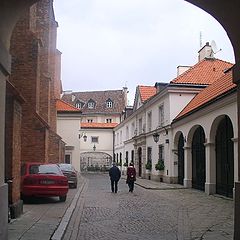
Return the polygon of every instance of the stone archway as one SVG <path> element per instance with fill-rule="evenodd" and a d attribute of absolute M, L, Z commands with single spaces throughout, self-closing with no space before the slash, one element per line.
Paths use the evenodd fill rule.
<path fill-rule="evenodd" d="M 4 145 L 5 105 L 6 79 L 10 73 L 10 60 L 9 49 L 11 33 L 14 26 L 22 12 L 38 0 L 3 0 L 0 4 L 0 14 L 1 18 L 0 25 L 0 110 L 2 114 L 0 116 L 0 195 L 2 196 L 0 202 L 0 212 L 2 217 L 0 220 L 0 239 L 7 239 L 7 187 L 4 183 Z M 186 1 L 195 5 L 206 11 L 216 18 L 226 31 L 232 43 L 234 49 L 236 64 L 234 67 L 234 82 L 239 85 L 240 79 L 240 33 L 239 29 L 240 17 L 239 11 L 240 7 L 240 1 L 212 0 L 213 1 L 200 0 L 186 0 Z M 240 182 L 240 161 L 238 159 L 238 181 L 235 185 L 235 232 L 234 239 L 240 239 Z M 238 112 L 240 112 L 240 105 L 238 101 Z M 238 94 L 240 97 L 240 90 L 238 87 Z M 240 136 L 240 126 L 238 129 Z"/>
<path fill-rule="evenodd" d="M 102 152 L 97 152 L 93 151 L 95 152 L 85 152 L 80 154 L 80 169 L 82 172 L 87 171 L 102 171 L 104 172 L 110 169 L 112 162 L 112 158 L 109 154 Z"/>

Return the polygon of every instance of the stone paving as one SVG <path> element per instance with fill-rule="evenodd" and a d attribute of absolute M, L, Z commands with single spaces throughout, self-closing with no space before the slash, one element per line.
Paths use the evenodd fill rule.
<path fill-rule="evenodd" d="M 124 239 L 135 240 L 191 240 L 198 240 L 209 239 L 220 240 L 233 239 L 233 200 L 217 196 L 208 196 L 203 192 L 191 189 L 185 189 L 180 185 L 160 183 L 144 179 L 137 179 L 134 192 L 129 194 L 124 177 L 120 180 L 119 187 L 119 192 L 116 194 L 111 193 L 109 178 L 107 174 L 85 174 L 81 179 L 78 189 L 70 189 L 66 203 L 61 203 L 55 198 L 38 201 L 37 199 L 33 203 L 24 205 L 24 213 L 21 218 L 13 221 L 9 224 L 9 240 L 78 240 L 120 240 Z"/>
<path fill-rule="evenodd" d="M 71 204 L 78 190 L 79 189 L 69 189 L 69 190 L 66 202 L 59 202 L 58 197 L 54 198 L 34 199 L 29 203 L 24 204 L 24 213 L 20 218 L 12 220 L 8 225 L 8 240 L 46 240 L 51 239 L 51 237 L 57 228 L 62 219 L 66 213 L 67 210 Z M 80 187 L 84 181 L 80 176 L 79 183 Z"/>
<path fill-rule="evenodd" d="M 116 194 L 111 193 L 109 179 L 107 175 L 86 175 L 87 183 L 84 188 L 72 216 L 63 239 L 66 240 L 74 240 L 78 239 L 85 240 L 93 240 L 97 239 L 106 240 L 120 240 L 124 239 L 137 240 L 162 240 L 198 240 L 207 239 L 224 240 L 233 238 L 233 201 L 228 199 L 217 196 L 208 196 L 203 192 L 191 189 L 184 189 L 179 185 L 171 185 L 153 182 L 148 180 L 138 179 L 134 193 L 129 193 L 124 179 L 120 180 L 119 189 L 120 191 Z"/>

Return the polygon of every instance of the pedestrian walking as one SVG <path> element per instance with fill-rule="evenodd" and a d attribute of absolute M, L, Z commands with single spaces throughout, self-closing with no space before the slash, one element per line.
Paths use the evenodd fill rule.
<path fill-rule="evenodd" d="M 135 169 L 133 164 L 132 161 L 127 169 L 127 179 L 126 181 L 129 187 L 129 192 L 133 192 L 134 188 L 134 183 L 136 180 L 136 169 Z"/>
<path fill-rule="evenodd" d="M 121 176 L 121 172 L 119 168 L 117 167 L 115 162 L 113 162 L 113 166 L 110 168 L 109 173 L 110 178 L 111 182 L 111 189 L 114 194 L 114 192 L 117 193 L 118 189 L 118 182 Z"/>

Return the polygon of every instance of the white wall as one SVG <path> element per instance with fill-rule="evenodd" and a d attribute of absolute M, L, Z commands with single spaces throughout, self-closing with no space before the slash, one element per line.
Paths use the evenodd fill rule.
<path fill-rule="evenodd" d="M 57 119 L 57 133 L 61 136 L 63 140 L 66 144 L 66 148 L 68 146 L 73 146 L 74 148 L 72 151 L 68 150 L 64 153 L 70 153 L 72 158 L 71 160 L 73 164 L 77 171 L 80 171 L 80 142 L 79 137 L 80 121 L 80 117 L 62 117 L 58 116 Z"/>
<path fill-rule="evenodd" d="M 82 137 L 80 140 L 80 153 L 87 152 L 92 152 L 94 144 L 95 144 L 96 148 L 95 152 L 103 152 L 108 154 L 113 157 L 113 129 L 82 129 L 82 130 L 87 136 L 87 140 L 85 143 Z M 92 135 L 94 137 L 98 137 L 98 143 L 92 143 L 91 139 Z"/>

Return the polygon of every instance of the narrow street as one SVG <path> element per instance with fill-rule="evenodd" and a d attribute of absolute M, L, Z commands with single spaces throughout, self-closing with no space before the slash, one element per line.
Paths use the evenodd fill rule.
<path fill-rule="evenodd" d="M 76 207 L 71 218 L 63 238 L 65 240 L 101 240 L 124 240 L 122 239 L 137 240 L 172 240 L 205 239 L 224 240 L 233 238 L 233 200 L 222 198 L 218 196 L 208 196 L 203 192 L 190 189 L 173 189 L 167 188 L 162 190 L 154 188 L 150 189 L 145 189 L 151 187 L 152 181 L 138 179 L 137 183 L 145 184 L 145 188 L 135 184 L 135 192 L 129 193 L 123 177 L 119 184 L 119 191 L 116 195 L 110 192 L 110 182 L 107 174 L 89 174 L 85 176 L 85 183 L 77 202 Z"/>
<path fill-rule="evenodd" d="M 233 239 L 233 201 L 219 196 L 208 196 L 203 192 L 192 189 L 184 189 L 179 185 L 168 184 L 141 179 L 137 179 L 134 192 L 130 194 L 123 175 L 119 183 L 119 192 L 115 194 L 111 192 L 109 178 L 107 174 L 86 174 L 80 177 L 78 189 L 70 189 L 68 195 L 66 202 L 59 202 L 58 198 L 35 199 L 31 202 L 24 205 L 24 214 L 19 218 L 14 220 L 9 223 L 8 230 L 8 240 L 110 240 L 121 240 L 125 239 L 134 240 L 191 240 L 222 240 Z"/>

